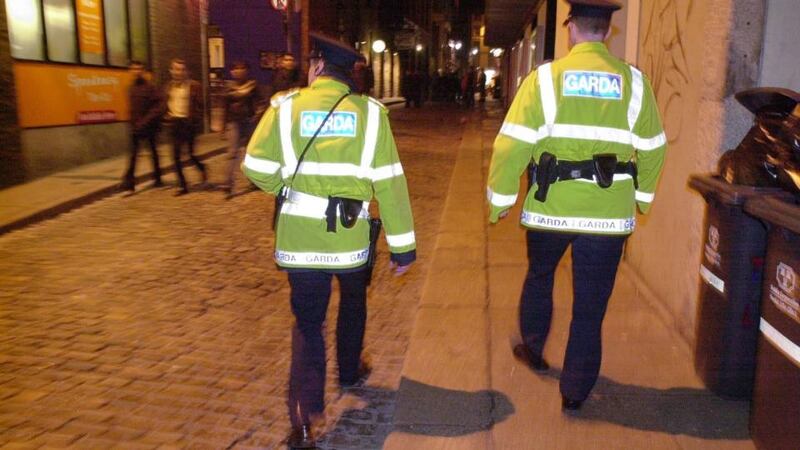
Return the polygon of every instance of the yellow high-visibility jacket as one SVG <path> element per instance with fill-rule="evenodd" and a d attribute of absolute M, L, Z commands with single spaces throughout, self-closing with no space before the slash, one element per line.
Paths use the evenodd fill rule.
<path fill-rule="evenodd" d="M 279 267 L 291 269 L 318 269 L 334 271 L 352 270 L 365 264 L 368 256 L 369 238 L 368 209 L 370 200 L 377 199 L 392 260 L 402 265 L 414 261 L 416 245 L 412 215 L 406 180 L 389 123 L 387 110 L 381 103 L 367 96 L 356 94 L 348 95 L 340 104 L 309 148 L 292 181 L 302 151 L 337 100 L 350 91 L 347 85 L 331 77 L 319 77 L 307 88 L 292 91 L 275 96 L 250 140 L 242 167 L 244 174 L 264 191 L 275 195 L 287 186 L 289 193 L 280 211 L 274 258 Z M 329 196 L 363 201 L 363 209 L 354 226 L 348 229 L 337 222 L 336 232 L 327 232 L 325 215 Z"/>
<path fill-rule="evenodd" d="M 543 152 L 553 153 L 560 161 L 590 161 L 595 154 L 614 153 L 619 162 L 635 161 L 638 167 L 639 190 L 635 189 L 631 174 L 616 174 L 612 186 L 603 190 L 594 180 L 581 179 L 553 182 L 544 203 L 535 199 L 536 183 L 526 197 L 521 218 L 522 225 L 529 228 L 582 233 L 624 235 L 634 231 L 636 204 L 644 214 L 650 207 L 664 160 L 667 144 L 654 95 L 649 82 L 638 69 L 614 57 L 600 41 L 577 44 L 566 57 L 542 65 L 528 76 L 519 89 L 495 141 L 488 181 L 488 197 L 490 205 L 490 222 L 496 222 L 500 213 L 516 203 L 521 175 L 531 162 L 538 162 Z"/>

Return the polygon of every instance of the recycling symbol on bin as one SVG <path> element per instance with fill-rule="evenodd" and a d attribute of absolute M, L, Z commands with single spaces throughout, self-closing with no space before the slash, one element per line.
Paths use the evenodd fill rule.
<path fill-rule="evenodd" d="M 788 294 L 792 295 L 796 287 L 797 283 L 797 277 L 795 272 L 792 267 L 784 263 L 780 263 L 777 268 L 776 279 L 781 289 Z"/>
<path fill-rule="evenodd" d="M 718 228 L 713 225 L 709 227 L 708 238 L 709 243 L 711 247 L 714 251 L 718 251 L 720 240 Z"/>

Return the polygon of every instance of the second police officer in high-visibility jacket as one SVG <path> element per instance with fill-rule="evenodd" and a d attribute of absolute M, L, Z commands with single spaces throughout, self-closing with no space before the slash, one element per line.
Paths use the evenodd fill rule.
<path fill-rule="evenodd" d="M 293 448 L 313 448 L 312 420 L 324 412 L 325 346 L 322 330 L 334 274 L 340 282 L 341 297 L 337 325 L 337 359 L 340 386 L 347 387 L 363 381 L 369 370 L 361 359 L 366 313 L 367 260 L 370 255 L 370 236 L 369 203 L 374 197 L 378 202 L 393 265 L 398 274 L 402 274 L 416 258 L 413 222 L 406 181 L 390 127 L 386 108 L 375 99 L 356 93 L 351 73 L 359 53 L 337 41 L 311 33 L 314 45 L 309 73 L 309 87 L 276 95 L 251 139 L 242 170 L 262 190 L 285 198 L 278 212 L 274 260 L 288 275 L 291 288 L 291 305 L 295 320 L 292 337 L 292 357 L 287 405 L 293 429 L 287 444 Z"/>
<path fill-rule="evenodd" d="M 615 0 L 567 0 L 571 7 L 567 25 L 572 48 L 568 56 L 540 66 L 524 82 L 517 93 L 495 142 L 488 182 L 491 223 L 497 222 L 516 203 L 521 174 L 533 163 L 530 173 L 533 183 L 525 199 L 520 223 L 527 229 L 529 267 L 520 299 L 519 320 L 522 342 L 513 349 L 515 356 L 536 370 L 547 370 L 548 365 L 542 356 L 552 317 L 552 293 L 556 266 L 570 244 L 572 251 L 574 297 L 569 337 L 560 382 L 563 409 L 577 410 L 588 396 L 598 377 L 601 359 L 601 327 L 626 238 L 634 231 L 636 207 L 644 214 L 649 210 L 665 156 L 666 141 L 652 88 L 639 70 L 611 55 L 604 43 L 610 34 L 611 15 L 622 6 Z"/>

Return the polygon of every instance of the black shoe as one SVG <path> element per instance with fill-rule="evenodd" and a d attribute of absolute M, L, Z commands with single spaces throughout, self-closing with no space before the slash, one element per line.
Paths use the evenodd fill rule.
<path fill-rule="evenodd" d="M 312 435 L 310 425 L 304 425 L 299 427 L 293 427 L 290 435 L 287 440 L 287 444 L 290 449 L 312 449 L 316 448 L 315 440 Z"/>
<path fill-rule="evenodd" d="M 371 365 L 367 362 L 362 360 L 359 365 L 356 378 L 351 380 L 346 380 L 340 379 L 339 383 L 341 388 L 345 389 L 359 387 L 363 386 L 372 371 Z"/>
<path fill-rule="evenodd" d="M 122 182 L 118 187 L 119 192 L 125 192 L 132 193 L 135 191 L 135 187 L 133 183 L 126 182 Z"/>
<path fill-rule="evenodd" d="M 160 180 L 155 180 L 150 187 L 153 188 L 160 188 L 165 186 L 165 184 Z"/>
<path fill-rule="evenodd" d="M 513 347 L 513 354 L 516 359 L 524 363 L 533 370 L 539 372 L 543 372 L 549 370 L 549 364 L 543 359 L 542 355 L 533 352 L 524 344 L 518 344 Z"/>
<path fill-rule="evenodd" d="M 181 196 L 185 195 L 189 193 L 189 190 L 186 188 L 181 188 L 173 195 L 177 196 Z"/>
<path fill-rule="evenodd" d="M 583 403 L 583 401 L 572 400 L 562 395 L 562 410 L 569 411 L 575 411 L 580 409 Z"/>

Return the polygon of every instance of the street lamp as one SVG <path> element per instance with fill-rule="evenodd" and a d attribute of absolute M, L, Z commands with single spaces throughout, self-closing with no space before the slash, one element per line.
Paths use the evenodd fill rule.
<path fill-rule="evenodd" d="M 372 50 L 377 53 L 383 53 L 386 48 L 386 43 L 382 40 L 379 39 L 372 42 Z"/>
<path fill-rule="evenodd" d="M 499 58 L 503 54 L 504 50 L 501 48 L 495 48 L 491 50 L 491 54 L 495 57 Z"/>
<path fill-rule="evenodd" d="M 422 52 L 424 47 L 423 46 L 422 44 L 417 44 L 415 48 L 416 52 Z"/>
<path fill-rule="evenodd" d="M 473 56 L 478 54 L 479 52 L 478 48 L 472 48 L 471 53 Z"/>
<path fill-rule="evenodd" d="M 461 49 L 463 45 L 461 41 L 457 41 L 454 46 L 455 50 L 459 50 Z"/>

